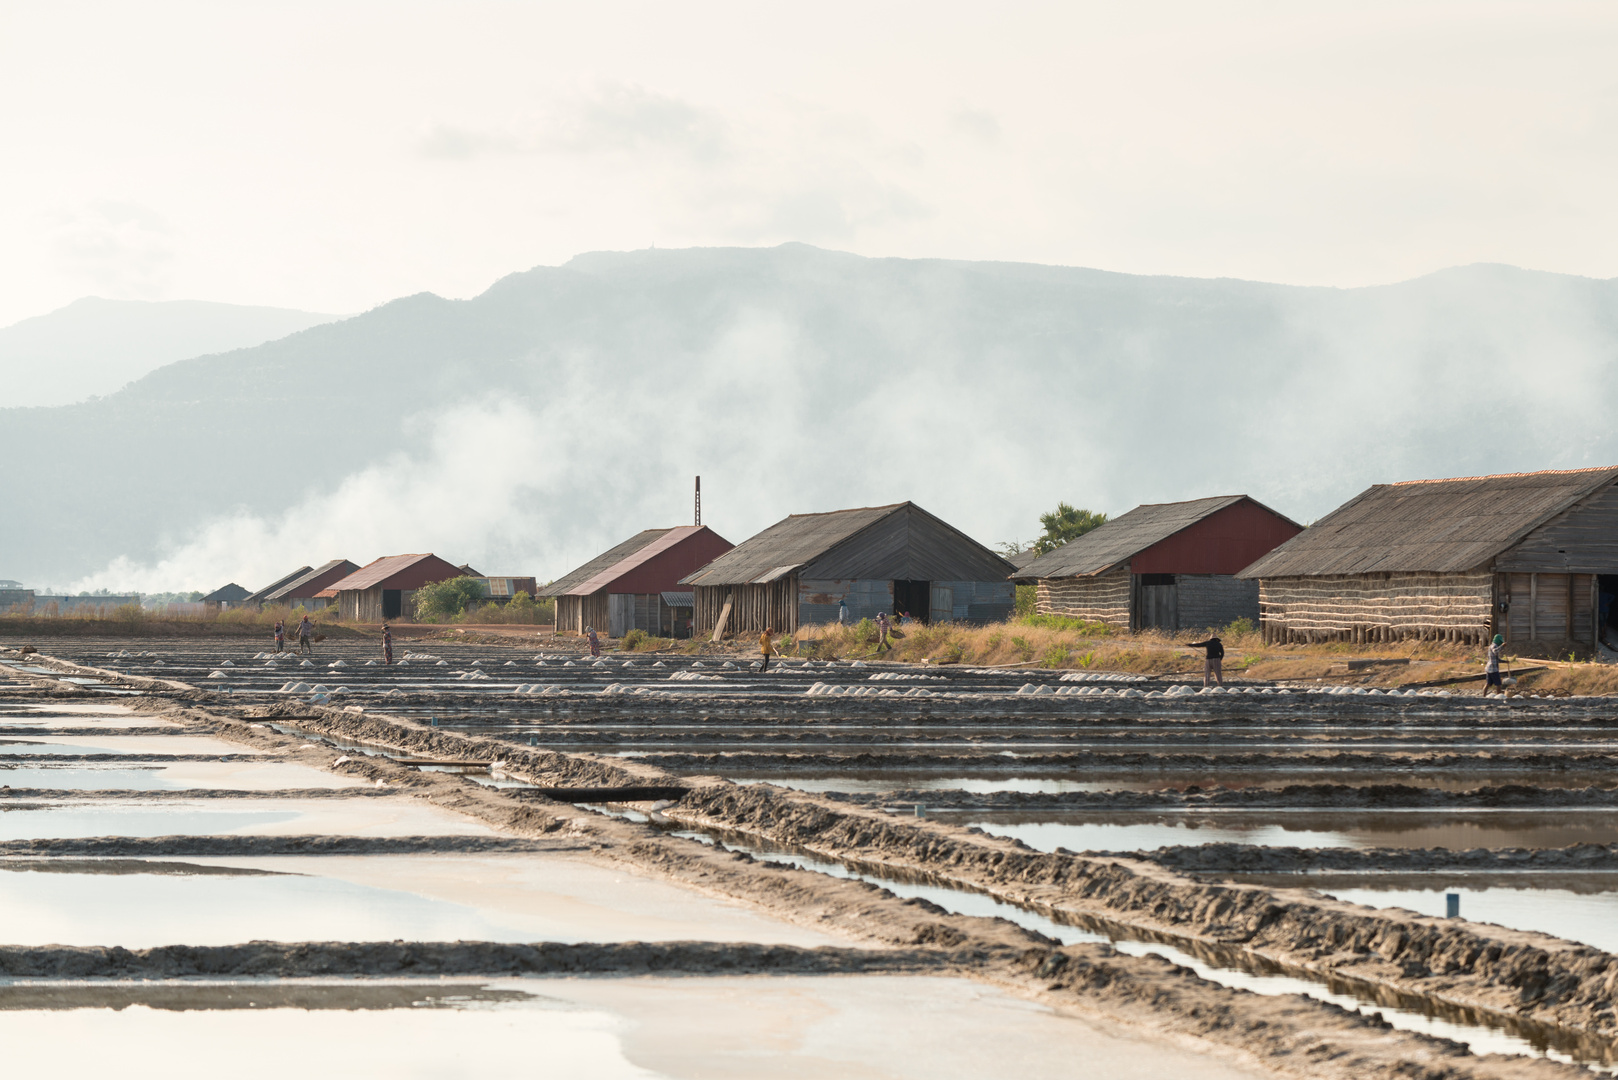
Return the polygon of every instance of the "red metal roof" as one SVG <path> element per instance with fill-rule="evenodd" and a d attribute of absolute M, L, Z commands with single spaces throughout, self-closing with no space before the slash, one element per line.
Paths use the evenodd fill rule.
<path fill-rule="evenodd" d="M 458 567 L 430 553 L 382 557 L 338 581 L 317 595 L 325 596 L 344 591 L 365 590 L 378 587 L 404 589 L 415 589 L 427 584 L 462 576 Z"/>
<path fill-rule="evenodd" d="M 662 535 L 560 594 L 570 596 L 589 596 L 615 583 L 621 584 L 612 592 L 650 593 L 673 590 L 681 578 L 732 548 L 732 544 L 706 526 L 682 526 L 669 529 Z M 687 558 L 660 560 L 670 565 L 656 566 L 661 557 L 689 544 L 691 548 Z"/>

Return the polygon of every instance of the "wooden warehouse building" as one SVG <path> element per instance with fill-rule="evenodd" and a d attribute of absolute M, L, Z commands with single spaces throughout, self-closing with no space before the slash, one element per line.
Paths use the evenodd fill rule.
<path fill-rule="evenodd" d="M 1301 532 L 1303 527 L 1243 494 L 1139 506 L 1021 567 L 1018 579 L 1035 581 L 1037 612 L 1079 618 L 1126 630 L 1156 628 L 1171 631 L 1225 626 L 1243 616 L 1258 622 L 1260 587 L 1235 575 L 1253 561 Z"/>
<path fill-rule="evenodd" d="M 1618 586 L 1618 467 L 1395 483 L 1373 486 L 1242 572 L 1241 577 L 1259 581 L 1264 639 L 1273 642 L 1353 641 L 1376 642 L 1415 638 L 1481 643 L 1497 632 L 1518 647 L 1537 645 L 1553 650 L 1593 646 L 1603 633 L 1602 619 Z"/>
<path fill-rule="evenodd" d="M 686 526 L 642 531 L 546 586 L 537 595 L 556 600 L 556 630 L 583 633 L 588 626 L 616 638 L 638 628 L 651 635 L 680 638 L 692 636 L 693 600 L 690 589 L 680 584 L 682 578 L 734 548 L 733 544 L 706 526 Z"/>
<path fill-rule="evenodd" d="M 923 621 L 994 621 L 1008 617 L 1015 607 L 1014 565 L 913 503 L 789 516 L 683 579 L 694 593 L 696 628 L 699 633 L 756 634 L 768 627 L 789 635 L 802 625 L 837 621 L 840 601 L 847 604 L 850 621 L 902 610 Z"/>
<path fill-rule="evenodd" d="M 416 591 L 426 585 L 463 576 L 462 569 L 432 554 L 405 554 L 379 558 L 337 581 L 319 594 L 322 598 L 335 598 L 342 619 L 373 623 L 393 619 L 414 617 Z"/>

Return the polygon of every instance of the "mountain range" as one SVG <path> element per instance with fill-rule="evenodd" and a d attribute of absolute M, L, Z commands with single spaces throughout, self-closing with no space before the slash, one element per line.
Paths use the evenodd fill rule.
<path fill-rule="evenodd" d="M 866 258 L 790 243 L 776 248 L 600 252 L 510 275 L 470 300 L 420 294 L 256 345 L 172 362 L 101 398 L 53 408 L 0 409 L 0 504 L 11 508 L 0 544 L 0 576 L 92 588 L 212 588 L 234 579 L 252 589 L 300 565 L 426 549 L 490 572 L 554 577 L 639 529 L 690 521 L 692 476 L 703 475 L 704 522 L 736 542 L 787 514 L 911 499 L 986 542 L 1031 538 L 1057 500 L 1115 514 L 1141 503 L 1241 492 L 1307 522 L 1374 481 L 1618 463 L 1609 415 L 1618 397 L 1618 283 L 1491 265 L 1464 266 L 1389 286 L 1344 289 L 1154 276 L 1026 264 Z"/>
<path fill-rule="evenodd" d="M 117 391 L 127 383 L 173 361 L 258 345 L 333 319 L 338 316 L 287 309 L 195 301 L 134 301 L 86 297 L 55 311 L 0 328 L 0 407 L 65 405 Z"/>

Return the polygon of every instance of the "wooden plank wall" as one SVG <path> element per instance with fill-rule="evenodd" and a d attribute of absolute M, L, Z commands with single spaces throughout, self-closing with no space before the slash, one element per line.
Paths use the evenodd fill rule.
<path fill-rule="evenodd" d="M 556 598 L 556 632 L 567 632 L 582 633 L 584 624 L 583 620 L 581 599 L 573 596 L 561 596 Z"/>
<path fill-rule="evenodd" d="M 734 603 L 726 629 L 726 637 L 759 634 L 768 626 L 780 633 L 793 633 L 797 628 L 798 579 L 796 574 L 789 574 L 776 581 L 765 585 L 699 586 L 694 587 L 696 628 L 699 635 L 711 634 L 727 597 L 734 596 Z"/>
<path fill-rule="evenodd" d="M 1508 573 L 1498 575 L 1499 595 L 1509 601 L 1509 609 L 1499 617 L 1500 632 L 1511 643 L 1546 642 L 1567 642 L 1580 645 L 1593 645 L 1595 635 L 1595 618 L 1598 607 L 1596 575 L 1555 573 Z"/>
<path fill-rule="evenodd" d="M 1260 614 L 1264 641 L 1274 643 L 1336 641 L 1363 643 L 1412 638 L 1482 642 L 1492 633 L 1494 576 L 1487 571 L 1455 574 L 1405 573 L 1266 579 L 1260 582 Z"/>
<path fill-rule="evenodd" d="M 1103 575 L 1039 580 L 1036 587 L 1036 609 L 1039 613 L 1059 615 L 1099 622 L 1127 631 L 1131 624 L 1131 605 L 1133 577 L 1127 566 Z"/>

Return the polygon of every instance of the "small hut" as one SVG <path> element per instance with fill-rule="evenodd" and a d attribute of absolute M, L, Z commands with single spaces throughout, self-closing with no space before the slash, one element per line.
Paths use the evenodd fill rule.
<path fill-rule="evenodd" d="M 414 616 L 416 591 L 426 585 L 463 576 L 460 568 L 432 554 L 406 554 L 379 558 L 339 580 L 320 593 L 321 597 L 336 598 L 342 619 L 373 623 L 391 619 L 408 618 Z"/>
<path fill-rule="evenodd" d="M 693 616 L 691 591 L 678 584 L 683 577 L 735 547 L 732 543 L 704 525 L 643 530 L 545 587 L 538 595 L 556 600 L 556 630 L 582 633 L 587 626 L 605 630 L 610 637 L 619 637 L 636 628 L 654 635 L 679 638 L 691 636 Z"/>
<path fill-rule="evenodd" d="M 214 611 L 239 606 L 249 595 L 248 590 L 238 584 L 232 582 L 202 597 L 201 602 L 204 606 L 204 610 L 210 610 Z"/>
<path fill-rule="evenodd" d="M 846 603 L 850 620 L 873 617 L 879 612 L 905 612 L 922 621 L 997 621 L 1014 611 L 1016 566 L 913 503 L 907 502 L 885 506 L 789 516 L 683 579 L 693 591 L 697 632 L 719 635 L 758 633 L 767 627 L 789 634 L 802 625 L 837 621 L 840 603 Z"/>
<path fill-rule="evenodd" d="M 1153 628 L 1171 631 L 1224 626 L 1242 617 L 1258 621 L 1260 592 L 1255 582 L 1241 580 L 1235 575 L 1254 560 L 1300 532 L 1303 527 L 1244 494 L 1139 506 L 1019 568 L 1019 580 L 1035 580 L 1037 612 L 1073 617 L 1132 631 Z"/>
<path fill-rule="evenodd" d="M 1548 649 L 1589 648 L 1602 638 L 1618 589 L 1618 467 L 1524 473 L 1374 485 L 1238 575 L 1259 582 L 1264 640 L 1277 643 L 1331 641 L 1378 642 L 1415 638 L 1481 643 L 1497 632 L 1517 646 L 1536 645 Z"/>

